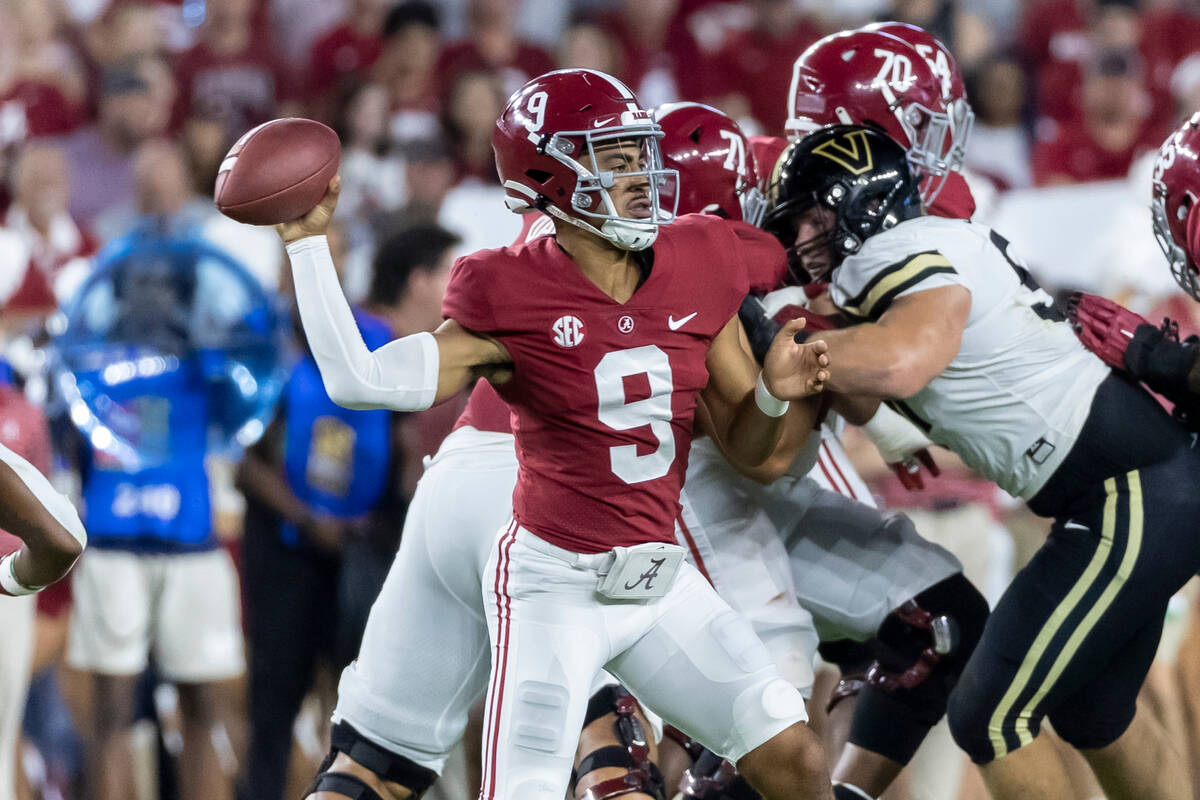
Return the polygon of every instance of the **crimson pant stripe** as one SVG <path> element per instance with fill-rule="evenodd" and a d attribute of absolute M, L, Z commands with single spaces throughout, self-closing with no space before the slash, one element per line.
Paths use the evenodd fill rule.
<path fill-rule="evenodd" d="M 829 461 L 845 485 L 849 496 L 853 499 L 858 500 L 857 496 L 852 485 L 846 478 L 837 462 L 837 460 L 826 442 L 822 442 L 821 446 L 829 456 Z"/>
<path fill-rule="evenodd" d="M 834 492 L 844 495 L 848 493 L 838 483 L 831 473 L 825 463 L 824 456 L 819 449 L 817 464 Z"/>
<path fill-rule="evenodd" d="M 487 800 L 494 798 L 497 753 L 500 718 L 506 673 L 511 611 L 511 601 L 508 595 L 509 567 L 509 553 L 516 536 L 517 524 L 514 520 L 498 543 L 499 551 L 496 569 L 495 588 L 498 620 L 494 672 L 488 709 L 491 723 L 486 733 L 485 752 L 485 777 L 482 795 Z"/>

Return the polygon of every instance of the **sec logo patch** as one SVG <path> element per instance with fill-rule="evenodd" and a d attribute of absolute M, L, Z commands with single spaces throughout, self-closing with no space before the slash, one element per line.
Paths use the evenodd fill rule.
<path fill-rule="evenodd" d="M 564 315 L 556 320 L 552 326 L 552 336 L 555 343 L 564 348 L 572 348 L 578 346 L 584 340 L 584 324 L 579 318 L 571 315 Z"/>

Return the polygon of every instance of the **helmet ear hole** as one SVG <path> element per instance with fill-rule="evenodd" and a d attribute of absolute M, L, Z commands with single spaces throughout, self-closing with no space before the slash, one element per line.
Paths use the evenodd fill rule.
<path fill-rule="evenodd" d="M 525 173 L 526 176 L 538 184 L 543 185 L 547 183 L 553 176 L 548 172 L 536 169 L 528 169 Z"/>

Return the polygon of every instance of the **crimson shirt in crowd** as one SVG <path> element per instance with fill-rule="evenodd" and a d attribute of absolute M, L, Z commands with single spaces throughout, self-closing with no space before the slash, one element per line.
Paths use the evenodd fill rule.
<path fill-rule="evenodd" d="M 1031 5 L 1022 20 L 1018 36 L 1021 49 L 1033 67 L 1038 100 L 1038 113 L 1059 121 L 1074 119 L 1080 112 L 1081 66 L 1090 58 L 1092 45 L 1087 28 L 1087 8 L 1076 0 L 1044 0 Z M 1169 86 L 1173 69 L 1189 54 L 1200 51 L 1200 19 L 1175 7 L 1165 6 L 1146 10 L 1141 17 L 1142 31 L 1138 49 L 1142 60 L 1143 84 L 1151 94 L 1157 122 L 1166 121 L 1171 115 L 1173 107 Z"/>
<path fill-rule="evenodd" d="M 254 38 L 243 52 L 230 55 L 218 55 L 203 41 L 181 55 L 176 63 L 175 74 L 178 86 L 178 95 L 171 128 L 176 131 L 188 117 L 197 114 L 222 120 L 231 138 L 236 138 L 250 128 L 278 116 L 277 104 L 293 99 L 295 93 L 288 69 L 265 40 Z"/>
<path fill-rule="evenodd" d="M 0 148 L 12 141 L 28 137 L 62 135 L 77 129 L 87 119 L 85 106 L 70 103 L 57 87 L 37 81 L 22 80 L 17 82 L 0 94 Z"/>
<path fill-rule="evenodd" d="M 710 69 L 710 86 L 703 96 L 718 97 L 738 92 L 747 98 L 752 115 L 768 133 L 783 133 L 786 117 L 786 105 L 783 99 L 787 97 L 790 88 L 792 63 L 801 52 L 823 35 L 822 29 L 806 20 L 801 20 L 785 36 L 773 36 L 751 29 L 732 35 L 713 59 Z"/>
<path fill-rule="evenodd" d="M 471 40 L 462 40 L 445 46 L 439 56 L 436 72 L 440 80 L 443 96 L 452 88 L 455 80 L 461 73 L 473 71 L 494 71 L 498 73 L 506 96 L 514 92 L 531 79 L 554 69 L 554 63 L 548 53 L 538 47 L 525 43 L 518 43 L 512 58 L 507 63 L 495 64 L 488 61 Z"/>
<path fill-rule="evenodd" d="M 311 49 L 308 81 L 310 91 L 321 95 L 335 88 L 344 78 L 365 75 L 379 56 L 381 48 L 380 37 L 376 35 L 362 35 L 351 24 L 343 24 L 334 28 L 317 39 Z"/>
<path fill-rule="evenodd" d="M 1036 143 L 1032 155 L 1032 171 L 1035 185 L 1044 185 L 1055 176 L 1064 177 L 1076 182 L 1118 179 L 1126 176 L 1135 158 L 1145 151 L 1158 148 L 1164 136 L 1156 125 L 1144 124 L 1140 134 L 1129 147 L 1114 152 L 1104 149 L 1090 136 L 1081 122 L 1059 125 L 1055 134 Z"/>

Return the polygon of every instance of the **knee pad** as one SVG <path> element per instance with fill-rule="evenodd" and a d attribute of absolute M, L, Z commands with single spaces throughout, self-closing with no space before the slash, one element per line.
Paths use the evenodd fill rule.
<path fill-rule="evenodd" d="M 438 778 L 437 773 L 416 763 L 404 756 L 393 753 L 366 738 L 348 723 L 343 721 L 335 724 L 331 732 L 331 749 L 317 777 L 318 783 L 328 775 L 340 775 L 348 778 L 342 773 L 327 773 L 337 753 L 343 753 L 385 781 L 397 783 L 408 789 L 416 800 L 422 796 Z M 375 800 L 368 795 L 362 795 L 363 800 Z M 329 789 L 340 793 L 340 789 Z"/>
<path fill-rule="evenodd" d="M 850 741 L 903 764 L 909 761 L 929 730 L 945 714 L 951 693 L 965 665 L 981 636 L 988 613 L 987 601 L 962 574 L 958 573 L 927 589 L 889 615 L 880 628 L 877 643 L 878 656 L 866 671 L 866 682 L 853 724 Z"/>
<path fill-rule="evenodd" d="M 660 800 L 665 797 L 663 775 L 649 757 L 650 752 L 645 729 L 635 715 L 638 708 L 637 700 L 623 687 L 614 684 L 603 687 L 590 699 L 585 719 L 585 727 L 610 713 L 617 715 L 612 730 L 620 745 L 603 747 L 583 757 L 576 772 L 577 778 L 600 768 L 617 767 L 627 769 L 626 775 L 599 782 L 581 794 L 579 800 L 605 800 L 636 792 L 648 794 Z"/>
<path fill-rule="evenodd" d="M 334 773 L 323 772 L 318 774 L 314 781 L 307 790 L 304 796 L 308 797 L 318 792 L 333 792 L 353 800 L 383 800 L 383 798 L 358 777 L 345 773 L 334 772 Z"/>
<path fill-rule="evenodd" d="M 989 612 L 986 601 L 974 586 L 959 572 L 922 592 L 887 616 L 877 632 L 878 656 L 867 670 L 867 682 L 902 698 L 912 693 L 913 704 L 927 709 L 931 702 L 936 708 L 936 722 L 944 712 L 949 693 L 979 640 Z"/>
<path fill-rule="evenodd" d="M 701 749 L 692 766 L 685 771 L 679 787 L 682 800 L 761 800 L 761 796 L 738 774 L 733 764 L 708 750 Z"/>

